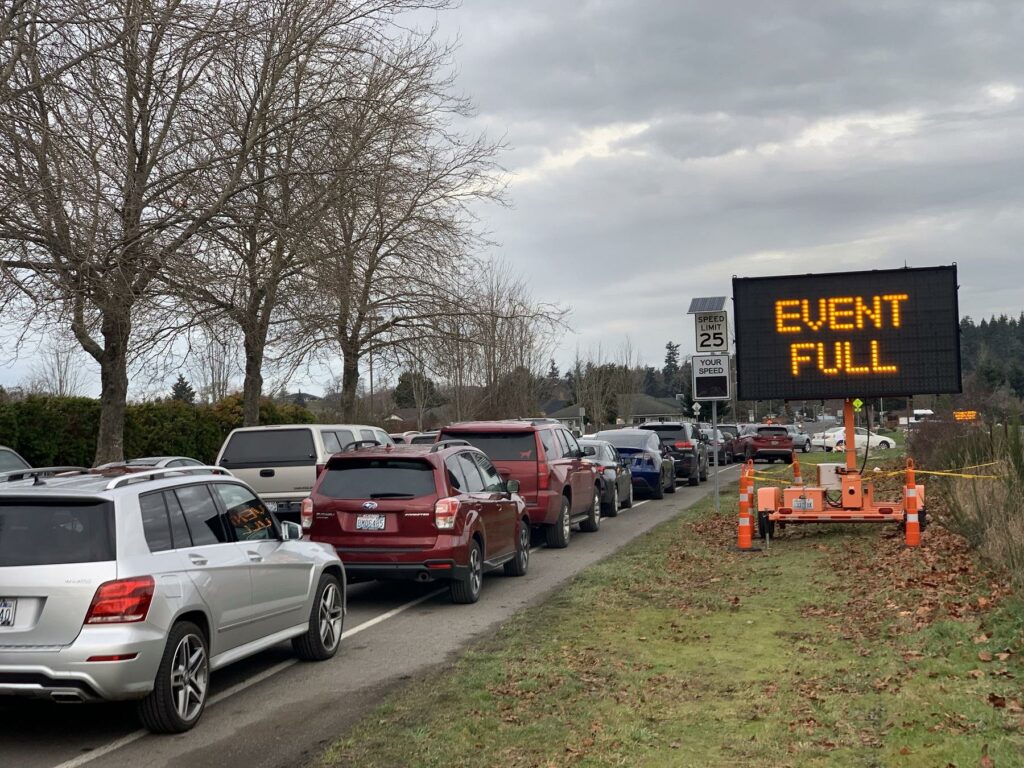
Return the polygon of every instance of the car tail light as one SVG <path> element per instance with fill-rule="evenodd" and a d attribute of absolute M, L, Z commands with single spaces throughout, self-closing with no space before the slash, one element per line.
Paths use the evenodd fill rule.
<path fill-rule="evenodd" d="M 645 463 L 652 467 L 656 467 L 658 463 L 658 457 L 654 454 L 647 453 L 649 454 L 645 454 Z"/>
<path fill-rule="evenodd" d="M 326 464 L 316 464 L 316 477 L 318 478 L 323 473 L 326 468 Z"/>
<path fill-rule="evenodd" d="M 542 462 L 538 464 L 537 490 L 542 491 L 548 490 L 550 486 L 550 470 L 548 465 Z"/>
<path fill-rule="evenodd" d="M 451 530 L 455 528 L 455 523 L 459 508 L 459 499 L 450 497 L 441 499 L 436 502 L 434 511 L 435 519 L 435 524 L 438 530 Z"/>
<path fill-rule="evenodd" d="M 693 448 L 693 443 L 690 441 L 678 441 L 674 443 L 674 447 L 678 450 L 687 450 Z"/>
<path fill-rule="evenodd" d="M 311 529 L 313 522 L 313 500 L 308 496 L 301 501 L 300 516 L 301 527 L 305 530 Z"/>
<path fill-rule="evenodd" d="M 100 585 L 93 598 L 84 622 L 86 624 L 133 623 L 145 620 L 153 598 L 155 583 L 151 575 L 133 578 L 111 581 Z"/>

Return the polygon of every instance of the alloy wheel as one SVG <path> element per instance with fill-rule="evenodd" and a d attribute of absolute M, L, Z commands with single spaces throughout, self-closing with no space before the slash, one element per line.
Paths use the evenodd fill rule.
<path fill-rule="evenodd" d="M 334 649 L 340 641 L 342 623 L 343 619 L 343 610 L 341 604 L 340 592 L 336 584 L 330 583 L 325 589 L 321 597 L 319 608 L 319 625 L 320 637 L 325 649 L 330 651 Z"/>
<path fill-rule="evenodd" d="M 613 486 L 613 499 L 612 510 L 618 510 L 619 506 L 619 494 L 617 484 Z"/>
<path fill-rule="evenodd" d="M 593 523 L 595 527 L 599 527 L 601 519 L 601 499 L 599 493 L 595 492 L 592 507 L 592 512 L 591 514 Z"/>
<path fill-rule="evenodd" d="M 569 508 L 565 508 L 563 512 L 562 521 L 561 519 L 564 540 L 568 541 L 571 533 L 571 526 Z"/>
<path fill-rule="evenodd" d="M 197 718 L 204 705 L 207 691 L 209 673 L 206 654 L 201 638 L 193 634 L 186 634 L 179 642 L 175 650 L 171 666 L 171 690 L 173 703 L 178 716 L 186 722 Z"/>
<path fill-rule="evenodd" d="M 519 544 L 519 551 L 518 556 L 521 568 L 524 572 L 528 565 L 530 553 L 530 530 L 528 525 L 520 523 Z"/>
<path fill-rule="evenodd" d="M 478 594 L 482 585 L 482 566 L 481 555 L 479 546 L 474 546 L 470 551 L 469 567 L 470 569 L 470 586 L 472 594 Z"/>

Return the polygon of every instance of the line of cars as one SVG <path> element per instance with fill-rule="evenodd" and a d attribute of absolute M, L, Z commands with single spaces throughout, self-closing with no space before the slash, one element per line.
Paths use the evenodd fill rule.
<path fill-rule="evenodd" d="M 398 444 L 380 428 L 362 425 L 290 425 L 233 430 L 211 468 L 187 457 L 150 457 L 96 467 L 29 468 L 22 459 L 0 475 L 0 695 L 24 695 L 64 702 L 137 699 L 140 721 L 153 732 L 183 732 L 197 723 L 206 704 L 211 672 L 288 639 L 300 659 L 331 659 L 340 645 L 349 583 L 373 578 L 447 582 L 454 602 L 477 602 L 486 570 L 500 568 L 510 577 L 524 576 L 529 568 L 532 531 L 540 532 L 550 547 L 567 547 L 574 526 L 589 532 L 599 531 L 601 519 L 632 505 L 636 491 L 658 496 L 675 490 L 677 470 L 687 468 L 684 445 L 667 446 L 654 430 L 623 430 L 580 442 L 557 421 L 541 419 L 454 424 L 425 443 Z M 636 433 L 618 447 L 602 437 L 619 438 Z"/>

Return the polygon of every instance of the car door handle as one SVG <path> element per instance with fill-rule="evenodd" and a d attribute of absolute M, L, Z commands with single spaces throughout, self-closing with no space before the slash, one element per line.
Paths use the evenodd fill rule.
<path fill-rule="evenodd" d="M 259 473 L 260 477 L 267 478 L 274 477 L 276 473 L 274 469 L 262 469 Z"/>
<path fill-rule="evenodd" d="M 208 563 L 208 559 L 200 555 L 194 554 L 189 554 L 189 558 L 192 563 L 199 566 L 203 566 Z"/>
<path fill-rule="evenodd" d="M 248 551 L 247 554 L 249 561 L 255 563 L 260 563 L 263 561 L 263 557 L 259 553 L 255 552 Z"/>

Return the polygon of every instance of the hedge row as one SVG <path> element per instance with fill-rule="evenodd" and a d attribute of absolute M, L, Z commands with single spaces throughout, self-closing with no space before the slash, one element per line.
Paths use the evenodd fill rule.
<path fill-rule="evenodd" d="M 0 445 L 12 447 L 34 466 L 69 465 L 90 466 L 93 462 L 99 423 L 100 405 L 96 399 L 30 396 L 23 399 L 0 402 Z M 240 396 L 233 395 L 213 405 L 194 405 L 174 400 L 131 404 L 127 406 L 125 432 L 125 458 L 170 455 L 188 456 L 209 463 L 213 462 L 229 430 L 242 426 L 242 405 Z M 315 419 L 305 407 L 288 404 L 278 404 L 268 400 L 261 403 L 260 418 L 261 424 L 310 423 Z"/>

